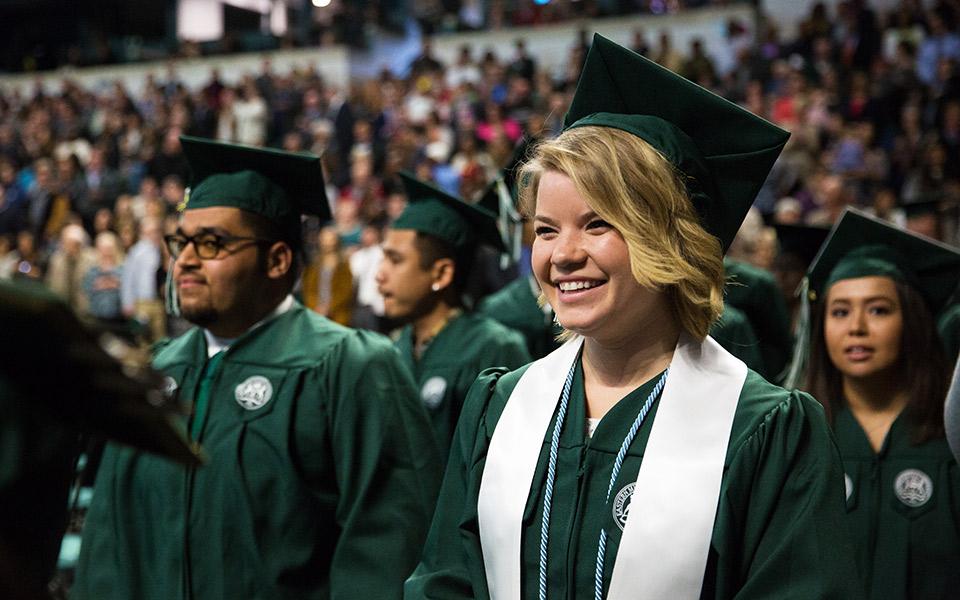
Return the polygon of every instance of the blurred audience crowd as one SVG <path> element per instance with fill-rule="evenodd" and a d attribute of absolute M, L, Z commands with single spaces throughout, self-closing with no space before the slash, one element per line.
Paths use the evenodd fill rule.
<path fill-rule="evenodd" d="M 405 199 L 396 174 L 405 168 L 468 200 L 474 199 L 508 161 L 521 136 L 539 139 L 557 135 L 588 48 L 589 31 L 572 40 L 564 68 L 544 69 L 519 36 L 508 61 L 486 48 L 463 45 L 456 60 L 446 65 L 434 55 L 429 36 L 404 78 L 385 72 L 376 79 L 352 81 L 348 90 L 329 84 L 317 70 L 278 72 L 268 60 L 236 85 L 226 84 L 215 70 L 201 89 L 187 89 L 172 66 L 163 77 L 148 76 L 142 94 L 132 94 L 119 83 L 105 90 L 89 90 L 64 79 L 60 91 L 23 94 L 0 90 L 0 277 L 43 280 L 81 312 L 109 327 L 135 327 L 151 339 L 176 332 L 179 322 L 165 317 L 162 299 L 168 261 L 161 237 L 176 228 L 176 208 L 184 199 L 190 177 L 178 138 L 186 134 L 322 154 L 334 219 L 331 223 L 307 222 L 309 291 L 303 298 L 315 309 L 342 323 L 381 328 L 382 305 L 375 284 L 381 230 L 404 209 Z M 792 137 L 758 198 L 740 244 L 741 258 L 770 269 L 779 253 L 774 224 L 830 225 L 848 204 L 867 208 L 881 218 L 952 244 L 960 243 L 960 34 L 960 1 L 942 2 L 929 9 L 909 0 L 884 13 L 852 0 L 831 9 L 816 4 L 793 38 L 785 39 L 774 25 L 729 21 L 723 47 L 709 49 L 696 39 L 686 48 L 674 47 L 669 31 L 635 31 L 633 49 L 792 131 Z"/>

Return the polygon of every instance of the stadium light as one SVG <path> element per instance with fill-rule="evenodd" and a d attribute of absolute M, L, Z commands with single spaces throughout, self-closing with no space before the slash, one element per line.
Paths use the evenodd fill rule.
<path fill-rule="evenodd" d="M 332 1 L 333 0 L 312 0 L 313 5 L 320 8 L 324 8 L 330 5 Z"/>

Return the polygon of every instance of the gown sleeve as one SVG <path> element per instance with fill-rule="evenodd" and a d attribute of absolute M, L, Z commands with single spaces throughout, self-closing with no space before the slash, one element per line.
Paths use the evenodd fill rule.
<path fill-rule="evenodd" d="M 400 598 L 404 580 L 413 569 L 425 538 L 440 481 L 439 457 L 427 417 L 419 402 L 412 378 L 401 365 L 399 354 L 385 338 L 359 333 L 344 344 L 342 356 L 329 362 L 331 372 L 325 373 L 337 402 L 331 412 L 331 435 L 338 493 L 336 520 L 340 530 L 331 561 L 330 598 L 380 599 Z"/>
<path fill-rule="evenodd" d="M 783 393 L 784 399 L 762 417 L 757 425 L 737 436 L 735 425 L 728 471 L 721 492 L 717 529 L 714 536 L 717 579 L 720 589 L 714 597 L 729 597 L 741 599 L 858 599 L 864 596 L 854 561 L 846 521 L 842 461 L 820 405 L 808 395 L 801 392 Z"/>
<path fill-rule="evenodd" d="M 477 500 L 489 441 L 502 410 L 517 379 L 512 373 L 506 378 L 507 369 L 493 368 L 481 372 L 469 391 L 452 442 L 450 456 L 435 513 L 421 561 L 411 577 L 406 581 L 404 598 L 448 600 L 482 598 L 488 597 L 478 525 Z"/>

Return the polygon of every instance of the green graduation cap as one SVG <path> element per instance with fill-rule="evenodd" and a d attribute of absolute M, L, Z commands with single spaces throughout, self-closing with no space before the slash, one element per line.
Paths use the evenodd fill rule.
<path fill-rule="evenodd" d="M 800 264 L 799 270 L 805 271 L 813 261 L 830 232 L 830 227 L 786 224 L 774 224 L 777 234 L 780 252 L 779 257 L 790 257 L 792 264 Z"/>
<path fill-rule="evenodd" d="M 484 209 L 467 203 L 408 173 L 402 172 L 400 174 L 410 203 L 392 225 L 392 229 L 409 229 L 434 236 L 449 243 L 460 252 L 481 244 L 488 244 L 503 253 L 506 249 L 498 228 L 495 215 Z"/>
<path fill-rule="evenodd" d="M 720 240 L 725 251 L 733 240 L 747 212 L 789 136 L 786 131 L 596 33 L 573 99 L 564 121 L 564 129 L 583 126 L 602 126 L 616 128 L 636 135 L 652 145 L 686 176 L 688 191 L 706 229 Z"/>
<path fill-rule="evenodd" d="M 810 267 L 802 285 L 802 303 L 793 362 L 786 383 L 787 387 L 795 387 L 803 377 L 808 351 L 811 322 L 809 303 L 824 298 L 832 283 L 847 279 L 871 276 L 886 276 L 914 287 L 926 301 L 934 318 L 949 300 L 960 279 L 960 250 L 937 241 L 906 231 L 857 209 L 848 207 L 833 228 Z"/>
<path fill-rule="evenodd" d="M 854 208 L 847 208 L 833 229 L 808 271 L 808 296 L 811 301 L 823 296 L 830 285 L 840 280 L 875 275 L 887 276 L 915 287 L 926 300 L 933 315 L 938 314 L 953 292 L 960 277 L 960 250 L 937 241 L 906 231 Z"/>
<path fill-rule="evenodd" d="M 314 214 L 327 221 L 331 216 L 326 196 L 319 156 L 305 152 L 291 152 L 227 143 L 187 136 L 180 136 L 182 147 L 192 172 L 191 190 L 182 210 L 219 206 L 235 207 L 260 215 L 280 226 L 290 236 L 288 240 L 300 246 L 300 214 Z"/>

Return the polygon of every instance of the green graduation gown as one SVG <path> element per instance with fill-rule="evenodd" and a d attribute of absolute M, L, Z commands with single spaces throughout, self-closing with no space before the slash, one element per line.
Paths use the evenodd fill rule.
<path fill-rule="evenodd" d="M 710 334 L 722 347 L 745 363 L 748 368 L 759 372 L 763 370 L 763 361 L 758 340 L 751 324 L 744 312 L 730 304 L 725 304 L 723 313 L 711 328 Z"/>
<path fill-rule="evenodd" d="M 916 599 L 931 600 L 955 598 L 960 591 L 960 472 L 944 437 L 918 445 L 911 445 L 907 417 L 903 414 L 893 423 L 879 453 L 874 452 L 866 435 L 851 412 L 843 410 L 835 418 L 834 429 L 846 472 L 848 517 L 859 568 L 865 579 L 869 598 L 876 600 Z"/>
<path fill-rule="evenodd" d="M 555 325 L 551 316 L 545 313 L 539 305 L 528 277 L 522 277 L 515 280 L 497 292 L 488 296 L 482 300 L 478 308 L 479 312 L 520 333 L 524 336 L 530 356 L 535 360 L 547 355 L 559 346 L 556 337 L 562 331 Z"/>
<path fill-rule="evenodd" d="M 749 371 L 735 414 L 701 596 L 705 599 L 751 598 L 850 599 L 862 596 L 845 530 L 841 463 L 820 405 L 807 395 L 773 386 Z M 607 593 L 634 483 L 657 412 L 656 402 L 629 450 L 608 504 L 604 501 L 615 455 L 658 375 L 619 401 L 600 422 L 592 438 L 586 438 L 582 368 L 578 365 L 572 387 L 569 410 L 560 440 L 550 528 L 548 596 L 554 599 L 578 599 L 594 597 L 594 571 L 601 526 L 609 533 L 602 586 Z M 405 598 L 489 598 L 478 526 L 477 502 L 489 443 L 507 401 L 525 369 L 508 373 L 501 368 L 483 372 L 470 392 L 453 443 L 443 487 L 421 564 L 406 583 Z M 541 516 L 551 427 L 547 430 L 523 517 L 521 598 L 537 598 Z"/>
<path fill-rule="evenodd" d="M 757 371 L 770 381 L 776 381 L 787 365 L 791 357 L 793 341 L 790 329 L 790 319 L 784 298 L 772 274 L 749 264 L 725 258 L 724 263 L 728 281 L 725 287 L 725 302 L 741 310 L 750 321 L 760 346 L 764 369 Z"/>
<path fill-rule="evenodd" d="M 937 329 L 944 347 L 948 364 L 954 363 L 960 353 L 960 303 L 956 303 L 948 307 L 941 315 L 938 320 Z"/>
<path fill-rule="evenodd" d="M 178 388 L 181 400 L 193 404 L 200 387 L 210 385 L 208 409 L 201 425 L 193 428 L 211 459 L 204 467 L 188 470 L 169 461 L 112 444 L 106 449 L 85 528 L 74 598 L 123 600 L 330 598 L 398 598 L 426 534 L 439 483 L 439 461 L 428 423 L 412 381 L 388 339 L 377 334 L 343 328 L 299 305 L 246 333 L 226 350 L 210 383 L 200 381 L 208 361 L 205 337 L 200 329 L 193 329 L 159 349 L 154 362 Z"/>
<path fill-rule="evenodd" d="M 442 457 L 447 456 L 451 440 L 468 391 L 480 372 L 491 367 L 517 368 L 531 361 L 523 339 L 518 333 L 483 315 L 467 312 L 453 319 L 436 335 L 418 361 L 414 357 L 413 326 L 409 325 L 403 328 L 396 344 L 420 391 L 419 396 L 430 417 Z"/>

